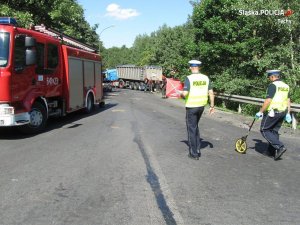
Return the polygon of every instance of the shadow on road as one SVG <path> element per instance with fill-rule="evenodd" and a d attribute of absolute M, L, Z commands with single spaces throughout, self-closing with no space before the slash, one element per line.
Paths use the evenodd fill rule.
<path fill-rule="evenodd" d="M 263 155 L 268 157 L 272 157 L 272 154 L 270 153 L 268 149 L 269 145 L 270 144 L 262 141 L 263 140 L 257 139 L 253 139 L 254 142 L 256 142 L 254 147 L 250 147 L 249 149 L 253 149 L 257 152 Z"/>
<path fill-rule="evenodd" d="M 204 141 L 202 138 L 201 141 L 201 149 L 203 149 L 209 146 L 209 148 L 213 148 L 214 147 L 213 144 L 207 141 Z M 187 140 L 183 140 L 179 142 L 185 143 L 188 147 L 189 145 Z"/>
<path fill-rule="evenodd" d="M 80 111 L 73 112 L 63 117 L 51 118 L 48 119 L 46 128 L 45 129 L 42 133 L 57 129 L 64 127 L 68 128 L 66 129 L 76 128 L 82 125 L 82 124 L 75 122 L 85 118 L 89 117 L 103 112 L 112 108 L 116 106 L 118 104 L 106 104 L 105 107 L 100 107 L 95 106 L 95 109 L 90 114 L 86 114 L 83 110 L 78 110 Z M 37 135 L 39 134 L 27 135 L 29 134 L 24 134 L 19 131 L 17 127 L 1 127 L 0 130 L 0 141 L 1 139 L 5 140 L 24 139 L 32 137 Z"/>

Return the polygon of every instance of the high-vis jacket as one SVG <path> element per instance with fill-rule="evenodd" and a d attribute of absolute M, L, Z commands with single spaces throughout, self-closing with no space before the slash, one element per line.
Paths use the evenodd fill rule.
<path fill-rule="evenodd" d="M 270 111 L 268 110 L 274 109 L 272 110 L 277 110 L 280 112 L 282 112 L 286 110 L 288 106 L 289 90 L 289 86 L 283 82 L 281 81 L 276 81 L 272 83 L 276 86 L 276 92 L 267 110 Z"/>
<path fill-rule="evenodd" d="M 190 87 L 189 93 L 186 99 L 186 102 L 185 106 L 189 108 L 204 106 L 207 104 L 208 100 L 208 95 L 209 79 L 206 75 L 200 74 L 193 74 L 186 77 L 189 79 Z"/>

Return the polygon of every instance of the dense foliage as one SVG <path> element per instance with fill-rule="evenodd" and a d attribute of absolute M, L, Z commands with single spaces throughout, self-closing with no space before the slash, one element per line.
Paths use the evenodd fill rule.
<path fill-rule="evenodd" d="M 80 41 L 84 42 L 92 46 L 97 49 L 99 48 L 99 37 L 96 32 L 97 26 L 91 27 L 84 17 L 84 11 L 82 7 L 78 4 L 76 0 L 50 0 L 52 1 L 44 0 L 1 0 L 0 11 L 0 16 L 8 16 L 17 18 L 19 26 L 25 27 L 29 27 L 33 24 L 36 25 L 43 24 L 47 27 L 53 28 L 73 37 Z"/>
<path fill-rule="evenodd" d="M 267 83 L 265 72 L 268 69 L 281 69 L 283 72 L 283 78 L 288 82 L 292 89 L 294 98 L 298 95 L 300 74 L 299 41 L 300 34 L 299 25 L 299 13 L 295 12 L 289 18 L 282 15 L 245 15 L 246 12 L 250 13 L 263 10 L 267 10 L 266 14 L 278 13 L 272 10 L 285 9 L 300 9 L 300 4 L 295 1 L 271 0 L 273 1 L 221 0 L 206 0 L 195 5 L 192 17 L 196 31 L 197 54 L 200 56 L 206 66 L 205 69 L 214 79 L 217 90 L 225 92 L 258 97 L 263 96 Z"/>
<path fill-rule="evenodd" d="M 125 46 L 105 49 L 96 32 L 97 26 L 92 27 L 85 21 L 83 8 L 74 0 L 55 0 L 51 1 L 41 0 L 2 0 L 0 7 L 0 16 L 10 16 L 17 17 L 23 27 L 32 24 L 44 24 L 49 27 L 54 27 L 100 50 L 106 68 L 113 68 L 118 65 L 123 64 L 148 65 L 163 65 L 165 75 L 173 76 L 182 80 L 189 74 L 187 62 L 191 59 L 200 59 L 203 63 L 203 72 L 209 75 L 214 83 L 215 90 L 235 94 L 263 98 L 268 83 L 265 72 L 268 69 L 282 69 L 283 78 L 291 86 L 293 102 L 300 103 L 300 11 L 300 2 L 293 0 L 262 0 L 258 1 L 244 0 L 198 0 L 190 1 L 193 6 L 193 12 L 184 24 L 173 28 L 163 24 L 158 30 L 148 34 L 142 34 L 136 37 L 133 46 L 129 48 Z M 290 15 L 254 15 L 259 11 L 266 10 L 265 14 L 274 14 L 274 10 L 283 10 Z"/>

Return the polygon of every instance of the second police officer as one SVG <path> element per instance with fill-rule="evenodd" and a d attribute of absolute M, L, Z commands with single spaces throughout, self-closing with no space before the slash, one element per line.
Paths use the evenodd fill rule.
<path fill-rule="evenodd" d="M 284 120 L 290 123 L 291 122 L 290 109 L 290 101 L 289 86 L 280 79 L 280 70 L 267 70 L 267 77 L 271 82 L 267 89 L 267 95 L 265 100 L 263 104 L 258 113 L 256 113 L 256 118 L 262 118 L 260 130 L 263 137 L 268 141 L 269 145 L 269 150 L 272 155 L 274 155 L 274 160 L 278 160 L 287 149 L 284 145 L 279 139 L 279 134 L 278 132 Z"/>

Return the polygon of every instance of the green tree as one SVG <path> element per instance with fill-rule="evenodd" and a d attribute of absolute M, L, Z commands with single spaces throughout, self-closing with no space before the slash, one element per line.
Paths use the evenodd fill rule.
<path fill-rule="evenodd" d="M 187 75 L 188 61 L 195 57 L 196 47 L 194 37 L 194 31 L 192 26 L 188 22 L 186 24 L 172 28 L 168 27 L 165 25 L 160 28 L 156 33 L 154 62 L 156 62 L 163 66 L 168 74 L 166 75 L 172 75 L 182 80 Z"/>
<path fill-rule="evenodd" d="M 131 53 L 132 51 L 124 45 L 120 48 L 116 47 L 108 48 L 110 49 L 105 49 L 102 53 L 103 58 L 104 66 L 106 69 L 114 68 L 119 65 L 132 64 L 133 61 L 131 55 L 132 55 Z"/>
<path fill-rule="evenodd" d="M 164 25 L 157 30 L 149 35 L 140 35 L 136 38 L 132 48 L 133 62 L 137 65 L 159 65 L 163 67 L 163 72 L 165 75 L 174 77 L 183 80 L 188 73 L 187 68 L 187 63 L 191 58 L 195 57 L 195 51 L 196 47 L 194 39 L 194 31 L 191 22 L 187 22 L 186 24 L 172 28 Z"/>
<path fill-rule="evenodd" d="M 96 32 L 97 24 L 92 27 L 87 22 L 84 17 L 84 11 L 80 5 L 78 4 L 76 0 L 55 0 L 51 1 L 43 0 L 5 0 L 0 6 L 0 16 L 9 16 L 17 18 L 19 25 L 23 27 L 28 27 L 33 24 L 36 25 L 43 24 L 47 27 L 55 29 L 83 42 L 92 46 L 97 49 L 99 48 L 99 38 Z"/>
<path fill-rule="evenodd" d="M 142 35 L 138 35 L 135 40 L 132 47 L 133 59 L 134 64 L 142 66 L 145 65 L 150 65 L 154 60 L 154 49 L 155 33 L 153 32 L 150 36 L 146 34 Z"/>
<path fill-rule="evenodd" d="M 293 90 L 299 90 L 299 47 L 299 15 L 296 13 L 288 17 L 283 16 L 247 15 L 243 12 L 266 10 L 273 10 L 293 8 L 299 8 L 299 3 L 294 1 L 273 0 L 271 1 L 263 0 L 259 1 L 235 0 L 203 0 L 200 2 L 193 2 L 194 6 L 192 18 L 196 32 L 196 42 L 198 46 L 198 53 L 204 63 L 206 72 L 211 74 L 215 82 L 215 86 L 218 91 L 224 91 L 230 93 L 259 97 L 263 97 L 267 83 L 264 72 L 268 69 L 281 69 L 285 78 Z"/>

